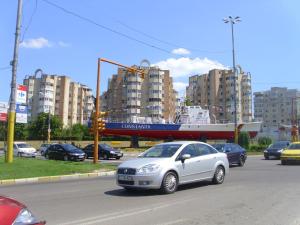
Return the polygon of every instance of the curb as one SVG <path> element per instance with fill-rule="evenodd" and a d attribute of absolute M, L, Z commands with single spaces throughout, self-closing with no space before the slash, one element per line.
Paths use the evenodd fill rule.
<path fill-rule="evenodd" d="M 75 174 L 70 175 L 52 176 L 37 177 L 31 178 L 11 179 L 4 180 L 0 180 L 0 187 L 6 185 L 24 184 L 33 183 L 53 182 L 60 181 L 71 180 L 87 178 L 92 178 L 106 176 L 110 176 L 115 175 L 116 171 L 109 171 L 105 172 L 95 172 L 91 173 Z"/>

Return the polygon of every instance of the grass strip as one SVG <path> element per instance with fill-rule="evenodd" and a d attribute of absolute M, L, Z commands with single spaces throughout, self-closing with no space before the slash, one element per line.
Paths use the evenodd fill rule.
<path fill-rule="evenodd" d="M 71 174 L 82 173 L 88 173 L 98 171 L 110 171 L 116 169 L 116 165 L 110 164 L 94 164 L 90 162 L 77 162 L 49 160 L 43 160 L 27 158 L 14 158 L 13 163 L 4 163 L 4 157 L 0 157 L 0 180 L 11 179 L 27 178 L 47 176 L 67 175 Z"/>

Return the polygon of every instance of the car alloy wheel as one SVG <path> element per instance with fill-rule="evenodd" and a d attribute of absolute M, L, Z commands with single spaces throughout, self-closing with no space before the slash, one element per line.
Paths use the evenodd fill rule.
<path fill-rule="evenodd" d="M 45 154 L 45 158 L 49 160 L 50 158 L 48 154 Z"/>
<path fill-rule="evenodd" d="M 17 156 L 20 157 L 22 157 L 22 153 L 20 152 L 18 152 Z"/>
<path fill-rule="evenodd" d="M 215 172 L 213 179 L 213 183 L 216 184 L 222 184 L 224 182 L 225 174 L 224 168 L 222 166 L 218 166 Z"/>
<path fill-rule="evenodd" d="M 162 188 L 163 193 L 168 194 L 174 193 L 177 189 L 178 185 L 178 180 L 176 174 L 173 172 L 167 172 L 165 175 L 163 180 L 161 190 Z"/>

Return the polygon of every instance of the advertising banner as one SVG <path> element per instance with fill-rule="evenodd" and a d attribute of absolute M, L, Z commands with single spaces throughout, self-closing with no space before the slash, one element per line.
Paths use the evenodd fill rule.
<path fill-rule="evenodd" d="M 16 123 L 27 123 L 27 107 L 26 105 L 16 104 Z"/>
<path fill-rule="evenodd" d="M 16 103 L 26 104 L 27 101 L 26 97 L 27 99 L 27 86 L 22 85 L 18 85 L 17 89 L 16 98 Z"/>
<path fill-rule="evenodd" d="M 4 102 L 0 102 L 0 121 L 4 122 L 7 121 L 7 114 L 8 108 L 8 104 Z"/>

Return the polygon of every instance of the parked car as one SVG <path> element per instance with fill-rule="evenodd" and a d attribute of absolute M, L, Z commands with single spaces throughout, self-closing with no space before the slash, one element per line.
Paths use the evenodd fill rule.
<path fill-rule="evenodd" d="M 265 150 L 264 151 L 264 157 L 267 161 L 270 157 L 273 157 L 279 159 L 280 159 L 281 155 L 281 154 L 285 148 L 287 148 L 290 144 L 290 142 L 288 141 L 279 141 L 272 144 Z"/>
<path fill-rule="evenodd" d="M 37 153 L 37 150 L 30 145 L 25 142 L 14 142 L 13 145 L 13 152 L 14 156 L 23 157 L 36 157 Z M 5 148 L 5 153 L 7 150 L 7 145 Z"/>
<path fill-rule="evenodd" d="M 86 154 L 80 149 L 70 144 L 51 144 L 53 145 L 49 146 L 45 153 L 45 158 L 50 159 L 55 159 L 67 161 L 69 160 L 78 161 L 84 161 L 86 157 Z"/>
<path fill-rule="evenodd" d="M 223 152 L 227 154 L 227 157 L 230 165 L 235 165 L 244 166 L 245 163 L 247 158 L 247 154 L 246 150 L 239 145 L 232 143 L 224 143 L 222 144 L 213 144 L 212 146 L 216 148 L 219 152 Z"/>
<path fill-rule="evenodd" d="M 41 221 L 39 222 L 36 218 L 29 210 L 25 205 L 13 199 L 7 197 L 1 196 L 0 197 L 0 219 L 1 225 L 11 225 L 13 224 L 20 225 L 22 224 L 43 225 L 47 223 L 45 221 Z"/>
<path fill-rule="evenodd" d="M 210 180 L 216 184 L 221 184 L 224 180 L 229 171 L 229 165 L 227 155 L 219 152 L 214 148 L 206 143 L 190 141 L 183 141 L 179 142 L 172 142 L 159 144 L 152 147 L 140 155 L 138 158 L 129 160 L 122 163 L 118 166 L 116 180 L 118 185 L 123 187 L 128 190 L 139 189 L 161 189 L 162 192 L 167 194 L 175 192 L 178 186 L 178 185 L 205 180 Z"/>
<path fill-rule="evenodd" d="M 47 149 L 51 144 L 42 144 L 39 149 L 41 155 L 44 156 L 45 154 L 45 152 Z"/>
<path fill-rule="evenodd" d="M 98 145 L 98 159 L 102 158 L 107 160 L 111 158 L 120 159 L 122 156 L 123 158 L 123 153 L 119 150 L 112 147 L 107 144 L 103 143 Z M 87 157 L 87 158 L 92 157 L 93 159 L 94 145 L 92 144 L 88 145 L 82 150 L 86 153 Z"/>
<path fill-rule="evenodd" d="M 281 164 L 284 165 L 285 165 L 291 162 L 300 162 L 300 142 L 292 142 L 287 148 L 282 151 L 281 156 Z"/>

